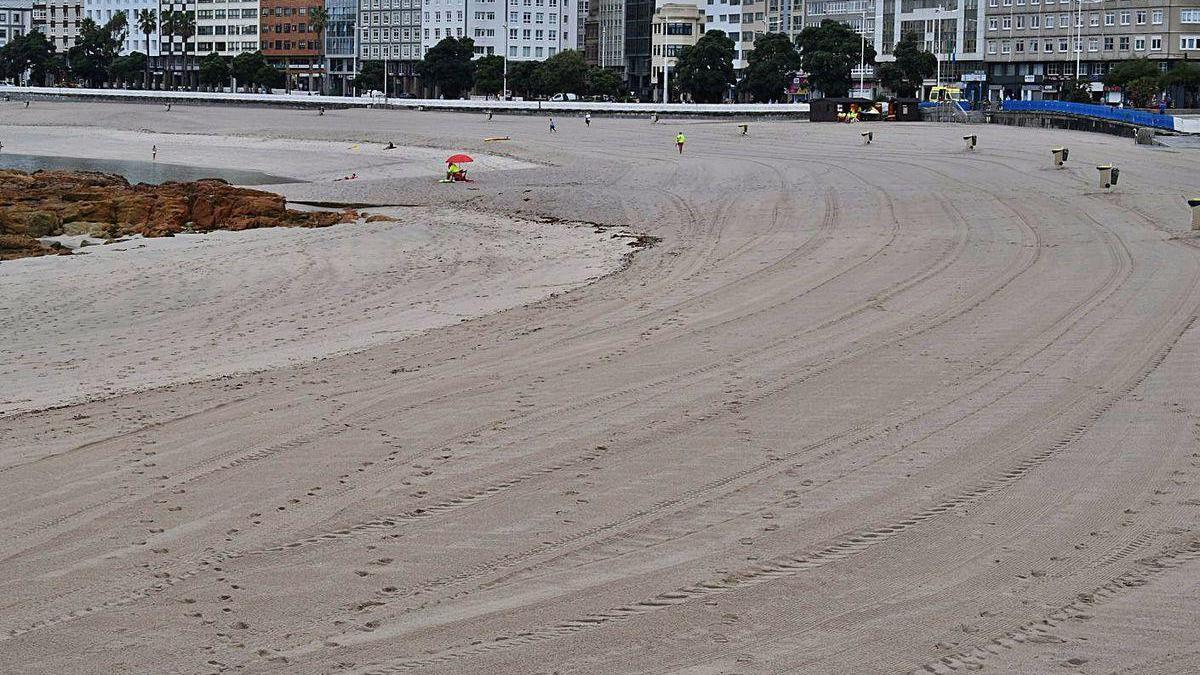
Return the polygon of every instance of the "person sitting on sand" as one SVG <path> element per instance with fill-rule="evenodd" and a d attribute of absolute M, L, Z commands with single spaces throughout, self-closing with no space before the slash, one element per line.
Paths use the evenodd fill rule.
<path fill-rule="evenodd" d="M 396 149 L 396 147 L 393 142 L 389 141 L 389 143 L 384 148 L 384 150 L 391 150 Z"/>
<path fill-rule="evenodd" d="M 446 179 L 450 181 L 461 180 L 465 179 L 465 171 L 456 163 L 448 163 Z"/>

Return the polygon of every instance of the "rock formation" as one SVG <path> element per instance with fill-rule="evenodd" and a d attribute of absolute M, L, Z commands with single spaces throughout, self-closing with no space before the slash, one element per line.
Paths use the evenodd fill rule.
<path fill-rule="evenodd" d="M 184 183 L 145 184 L 131 185 L 121 176 L 91 172 L 41 171 L 30 173 L 0 170 L 0 260 L 57 252 L 39 242 L 38 237 L 79 234 L 110 238 L 139 234 L 149 237 L 168 236 L 182 232 L 203 232 L 221 229 L 240 230 L 264 227 L 322 227 L 344 222 L 353 222 L 359 217 L 355 211 L 331 212 L 304 212 L 287 209 L 285 198 L 271 193 L 235 187 L 217 178 Z"/>

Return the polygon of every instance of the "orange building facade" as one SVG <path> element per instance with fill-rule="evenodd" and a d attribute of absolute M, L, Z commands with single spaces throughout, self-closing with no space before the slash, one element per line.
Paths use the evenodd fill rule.
<path fill-rule="evenodd" d="M 323 73 L 322 35 L 311 28 L 310 15 L 311 9 L 323 5 L 322 0 L 260 0 L 260 46 L 265 58 L 274 65 L 287 73 L 289 89 L 320 91 Z"/>

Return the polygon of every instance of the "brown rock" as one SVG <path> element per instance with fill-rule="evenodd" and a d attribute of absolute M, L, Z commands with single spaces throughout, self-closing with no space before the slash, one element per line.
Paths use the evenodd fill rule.
<path fill-rule="evenodd" d="M 120 176 L 91 172 L 40 171 L 31 174 L 15 171 L 0 170 L 0 259 L 53 252 L 36 241 L 36 237 L 56 235 L 65 231 L 111 237 L 139 234 L 150 237 L 165 236 L 184 231 L 238 230 L 281 226 L 320 227 L 357 221 L 359 215 L 353 209 L 340 212 L 303 212 L 288 210 L 284 197 L 267 192 L 235 187 L 216 179 L 157 185 L 131 185 Z"/>

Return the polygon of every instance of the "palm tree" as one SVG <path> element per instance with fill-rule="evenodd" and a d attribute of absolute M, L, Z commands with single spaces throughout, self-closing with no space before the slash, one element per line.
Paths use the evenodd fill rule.
<path fill-rule="evenodd" d="M 150 63 L 151 49 L 150 42 L 151 36 L 158 28 L 157 16 L 155 11 L 151 9 L 143 9 L 138 11 L 136 18 L 138 28 L 145 37 L 146 41 L 147 56 L 145 64 L 143 87 L 149 89 L 150 87 Z"/>
<path fill-rule="evenodd" d="M 322 63 L 325 49 L 324 32 L 328 24 L 329 16 L 327 9 L 323 6 L 317 6 L 309 8 L 309 18 L 310 28 L 317 33 L 319 38 L 318 49 L 319 53 L 318 58 Z M 326 77 L 321 77 L 323 94 L 325 91 L 325 83 Z M 311 80 L 310 78 L 310 91 L 312 91 Z"/>
<path fill-rule="evenodd" d="M 170 65 L 164 65 L 164 88 L 173 88 L 176 84 L 176 76 L 173 74 L 167 75 L 174 69 L 169 66 L 174 66 L 174 37 L 177 32 L 177 17 L 175 11 L 167 10 L 162 12 L 161 16 L 160 29 L 161 36 L 166 38 L 169 53 L 167 61 Z M 160 48 L 160 58 L 162 53 Z M 166 80 L 170 80 L 169 84 Z"/>
<path fill-rule="evenodd" d="M 183 38 L 183 48 L 185 79 L 190 82 L 192 79 L 191 72 L 188 67 L 189 61 L 188 57 L 189 41 L 196 33 L 195 15 L 193 11 L 176 11 L 179 16 L 178 20 L 177 33 Z"/>

